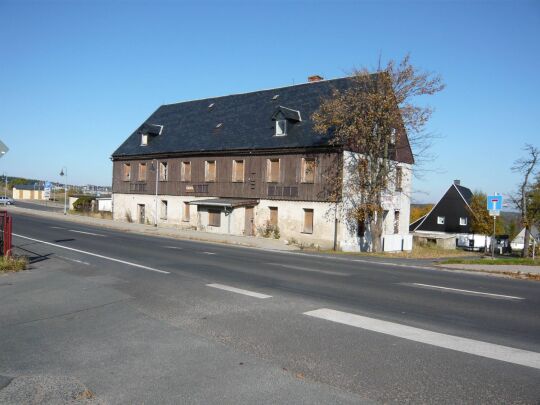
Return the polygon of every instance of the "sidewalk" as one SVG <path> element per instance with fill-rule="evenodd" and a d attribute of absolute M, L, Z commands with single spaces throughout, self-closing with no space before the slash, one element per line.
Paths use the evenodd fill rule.
<path fill-rule="evenodd" d="M 64 221 L 112 229 L 127 232 L 179 239 L 183 239 L 243 246 L 259 248 L 267 250 L 287 250 L 285 251 L 299 250 L 298 246 L 286 245 L 283 240 L 255 237 L 221 234 L 175 228 L 169 225 L 154 226 L 135 223 L 130 223 L 76 215 L 64 215 L 61 213 L 46 211 L 41 211 L 13 206 L 8 206 L 7 211 L 14 213 L 22 213 L 40 217 L 44 217 Z M 16 234 L 16 222 L 13 229 Z"/>
<path fill-rule="evenodd" d="M 462 270 L 495 273 L 508 274 L 513 273 L 511 274 L 534 275 L 540 276 L 540 266 L 514 265 L 505 265 L 471 264 L 442 264 L 437 267 L 445 268 Z"/>

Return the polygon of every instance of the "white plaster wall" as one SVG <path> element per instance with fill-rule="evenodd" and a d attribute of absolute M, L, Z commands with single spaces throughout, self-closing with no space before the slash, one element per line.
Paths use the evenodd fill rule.
<path fill-rule="evenodd" d="M 270 217 L 270 211 L 269 207 L 278 207 L 278 225 L 280 233 L 280 239 L 290 241 L 293 239 L 302 244 L 318 246 L 324 249 L 333 247 L 334 231 L 334 217 L 332 208 L 334 204 L 323 202 L 272 200 L 260 200 L 259 204 L 255 208 L 255 225 L 257 233 L 265 226 Z M 304 217 L 304 209 L 313 209 L 313 234 L 303 233 Z"/>
<path fill-rule="evenodd" d="M 197 225 L 197 206 L 190 206 L 190 218 L 189 222 L 183 220 L 183 216 L 184 202 L 198 200 L 209 199 L 202 197 L 158 195 L 158 224 L 168 226 L 191 229 Z M 138 222 L 138 204 L 144 204 L 147 223 L 153 224 L 155 217 L 155 196 L 144 194 L 126 194 L 114 193 L 112 196 L 112 202 L 113 216 L 114 220 L 123 221 L 127 221 L 126 213 L 130 212 L 133 222 Z M 167 219 L 160 218 L 161 210 L 161 200 L 165 200 L 168 202 Z"/>
<path fill-rule="evenodd" d="M 385 250 L 393 251 L 395 246 L 402 246 L 401 240 L 404 240 L 403 246 L 405 250 L 409 250 L 413 247 L 409 233 L 410 207 L 412 183 L 412 166 L 404 163 L 398 163 L 397 166 L 402 168 L 402 190 L 398 192 L 395 188 L 395 184 L 391 183 L 384 199 L 383 208 L 388 211 L 383 222 L 383 238 L 388 237 L 388 244 L 385 243 Z M 368 224 L 366 227 L 366 232 L 364 237 L 357 237 L 356 225 L 343 221 L 340 228 L 340 248 L 345 251 L 371 251 L 371 234 Z M 356 153 L 345 151 L 343 158 L 344 185 L 346 185 L 350 178 L 350 162 L 360 155 Z M 344 187 L 344 204 L 341 208 L 342 215 L 345 216 L 347 210 L 351 209 L 355 202 L 355 197 L 352 191 Z M 398 236 L 394 236 L 394 222 L 396 209 L 400 211 L 399 226 Z"/>

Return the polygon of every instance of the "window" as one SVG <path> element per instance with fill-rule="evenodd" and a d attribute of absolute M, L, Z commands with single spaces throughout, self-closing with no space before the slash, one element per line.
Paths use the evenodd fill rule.
<path fill-rule="evenodd" d="M 303 233 L 309 233 L 309 234 L 313 233 L 313 216 L 314 210 L 312 209 L 304 209 L 304 220 Z"/>
<path fill-rule="evenodd" d="M 467 224 L 467 217 L 460 217 L 460 221 L 459 219 L 460 226 L 466 226 Z"/>
<path fill-rule="evenodd" d="M 357 223 L 357 236 L 360 237 L 364 237 L 365 235 L 365 221 L 363 220 L 358 220 Z"/>
<path fill-rule="evenodd" d="M 267 159 L 267 182 L 279 182 L 280 166 L 280 160 L 278 159 Z"/>
<path fill-rule="evenodd" d="M 278 224 L 278 208 L 276 207 L 269 207 L 270 211 L 270 219 L 269 221 L 271 226 L 277 226 Z"/>
<path fill-rule="evenodd" d="M 402 191 L 402 175 L 403 177 L 402 169 L 401 167 L 397 167 L 396 170 L 396 191 Z"/>
<path fill-rule="evenodd" d="M 145 163 L 140 163 L 138 169 L 138 180 L 141 181 L 146 181 L 147 164 Z"/>
<path fill-rule="evenodd" d="M 208 225 L 211 226 L 216 227 L 220 227 L 221 219 L 221 211 L 219 210 L 208 210 L 209 219 L 208 220 Z"/>
<path fill-rule="evenodd" d="M 399 231 L 400 211 L 396 210 L 395 212 L 394 210 L 394 234 L 398 234 L 399 232 Z"/>
<path fill-rule="evenodd" d="M 161 204 L 160 217 L 161 219 L 166 220 L 167 218 L 168 204 L 167 200 L 161 200 Z"/>
<path fill-rule="evenodd" d="M 438 216 L 437 219 L 437 224 L 444 225 L 445 223 L 445 217 L 443 216 Z"/>
<path fill-rule="evenodd" d="M 166 162 L 160 162 L 159 167 L 159 180 L 162 181 L 167 181 L 168 179 L 168 163 Z"/>
<path fill-rule="evenodd" d="M 142 134 L 141 137 L 141 146 L 147 146 L 148 144 L 148 135 L 146 134 Z"/>
<path fill-rule="evenodd" d="M 205 164 L 205 181 L 210 182 L 215 182 L 216 180 L 216 161 L 206 161 Z"/>
<path fill-rule="evenodd" d="M 285 136 L 286 134 L 286 130 L 287 124 L 286 120 L 276 120 L 275 133 L 276 136 Z"/>
<path fill-rule="evenodd" d="M 244 180 L 244 160 L 233 160 L 232 175 L 232 181 L 235 182 L 243 182 Z"/>
<path fill-rule="evenodd" d="M 123 179 L 124 181 L 128 181 L 130 180 L 131 172 L 131 165 L 128 163 L 124 163 L 123 166 Z"/>
<path fill-rule="evenodd" d="M 183 209 L 183 213 L 182 220 L 185 222 L 189 222 L 190 220 L 190 206 L 189 202 L 184 202 Z"/>
<path fill-rule="evenodd" d="M 390 139 L 390 143 L 391 145 L 395 145 L 396 143 L 396 129 L 394 128 L 391 129 Z"/>
<path fill-rule="evenodd" d="M 315 175 L 315 159 L 311 158 L 302 158 L 302 171 L 301 182 L 304 183 L 314 183 Z"/>
<path fill-rule="evenodd" d="M 181 181 L 191 182 L 191 162 L 187 161 L 183 161 L 181 165 Z"/>

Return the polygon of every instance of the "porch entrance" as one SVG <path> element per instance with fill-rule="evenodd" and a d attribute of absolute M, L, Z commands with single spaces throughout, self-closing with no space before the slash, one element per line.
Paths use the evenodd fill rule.
<path fill-rule="evenodd" d="M 141 224 L 145 224 L 146 219 L 145 216 L 145 205 L 143 204 L 138 204 L 138 222 Z"/>

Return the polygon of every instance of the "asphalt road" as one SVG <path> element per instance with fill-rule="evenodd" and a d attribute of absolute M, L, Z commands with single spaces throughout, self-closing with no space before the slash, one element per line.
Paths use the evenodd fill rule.
<path fill-rule="evenodd" d="M 273 403 L 417 402 L 436 403 L 538 403 L 540 395 L 540 286 L 538 282 L 507 279 L 489 276 L 409 267 L 405 261 L 390 265 L 361 257 L 323 257 L 312 255 L 276 252 L 131 234 L 23 215 L 14 214 L 14 229 L 15 243 L 52 268 L 61 261 L 62 275 L 48 278 L 46 282 L 67 283 L 60 294 L 75 294 L 58 303 L 42 287 L 31 296 L 43 307 L 18 312 L 30 319 L 48 317 L 34 312 L 50 307 L 62 314 L 62 303 L 72 303 L 77 308 L 94 308 L 92 299 L 112 303 L 110 309 L 93 320 L 109 332 L 95 335 L 95 325 L 77 325 L 94 337 L 83 341 L 90 351 L 110 341 L 120 323 L 127 330 L 141 328 L 143 314 L 152 332 L 152 339 L 167 340 L 154 353 L 173 376 L 184 382 L 199 376 L 208 376 L 208 362 L 215 362 L 216 370 L 222 370 L 224 355 L 246 354 L 258 368 L 238 378 L 234 389 L 224 382 L 233 383 L 231 371 L 218 371 L 212 377 L 215 384 L 229 386 L 228 397 L 210 390 L 202 400 L 194 394 L 200 385 L 188 383 L 181 402 L 232 403 L 264 402 Z M 11 355 L 0 354 L 0 374 L 8 375 L 40 369 L 31 361 L 22 361 L 14 356 L 28 337 L 4 308 L 0 312 L 2 324 L 16 326 L 0 328 L 1 345 L 12 350 Z M 186 364 L 167 364 L 181 347 L 197 346 L 201 340 L 212 345 L 213 356 L 206 357 L 204 367 L 190 358 L 189 377 L 184 376 Z M 66 333 L 54 340 L 60 347 L 47 340 L 39 357 L 52 357 L 59 370 L 72 364 L 67 360 L 61 362 L 53 356 L 75 343 Z M 129 402 L 129 395 L 117 398 L 103 387 L 103 369 L 97 368 L 91 373 L 75 368 L 71 371 L 95 383 L 115 402 Z M 132 361 L 130 356 L 146 356 L 145 351 L 133 353 L 115 339 L 114 364 Z M 78 284 L 91 281 L 100 285 L 94 298 L 83 293 L 84 299 L 78 303 L 76 290 L 87 291 Z M 168 403 L 177 394 L 168 382 L 159 399 Z M 128 316 L 112 309 L 116 305 L 125 305 L 132 313 Z M 53 331 L 62 325 L 47 325 L 47 334 Z M 278 374 L 267 380 L 263 376 L 272 371 Z M 161 402 L 151 395 L 145 402 Z M 21 285 L 18 296 L 29 292 Z M 186 335 L 176 340 L 171 337 L 174 333 Z M 107 300 L 99 294 L 112 295 Z"/>
<path fill-rule="evenodd" d="M 56 202 L 46 202 L 48 203 L 40 202 L 33 202 L 29 201 L 15 200 L 15 206 L 18 207 L 42 211 L 59 212 L 63 212 L 63 206 Z"/>

